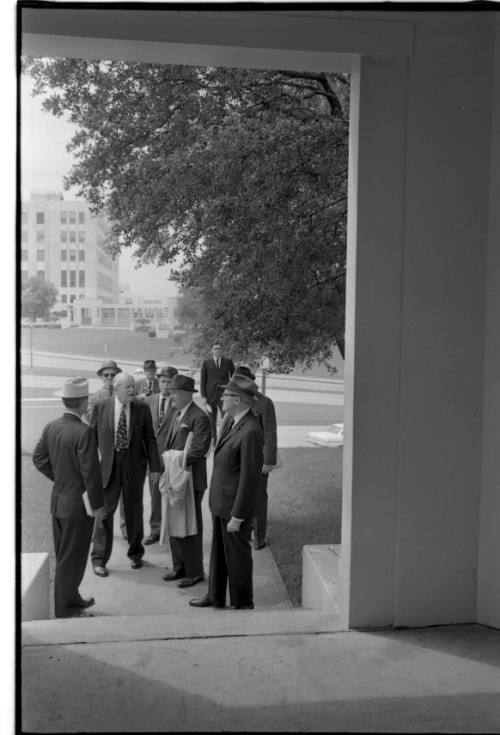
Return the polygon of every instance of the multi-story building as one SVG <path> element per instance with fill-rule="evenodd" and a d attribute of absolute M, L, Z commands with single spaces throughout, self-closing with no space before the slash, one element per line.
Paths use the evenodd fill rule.
<path fill-rule="evenodd" d="M 71 322 L 85 324 L 101 322 L 101 312 L 117 304 L 119 299 L 119 269 L 118 258 L 113 260 L 104 250 L 104 245 L 109 229 L 104 218 L 91 214 L 87 203 L 83 201 L 66 201 L 60 192 L 32 193 L 29 200 L 22 202 L 21 225 L 21 272 L 23 280 L 34 275 L 51 282 L 58 290 L 58 302 L 53 307 Z M 92 313 L 97 317 L 92 320 Z"/>

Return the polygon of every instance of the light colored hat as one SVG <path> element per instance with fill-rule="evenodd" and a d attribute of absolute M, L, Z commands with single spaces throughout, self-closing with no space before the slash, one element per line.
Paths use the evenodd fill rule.
<path fill-rule="evenodd" d="M 115 373 L 115 375 L 122 371 L 114 360 L 105 360 L 102 365 L 97 371 L 97 375 L 100 376 L 104 370 L 113 370 Z"/>
<path fill-rule="evenodd" d="M 79 377 L 74 378 L 70 378 L 65 381 L 61 390 L 55 392 L 54 396 L 65 398 L 81 398 L 88 397 L 89 393 L 89 384 L 87 378 Z"/>

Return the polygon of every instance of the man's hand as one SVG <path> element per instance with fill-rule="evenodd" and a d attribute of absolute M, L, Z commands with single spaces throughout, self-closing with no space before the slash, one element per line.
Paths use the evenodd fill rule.
<path fill-rule="evenodd" d="M 242 521 L 238 520 L 233 517 L 228 521 L 227 528 L 228 533 L 238 532 Z"/>
<path fill-rule="evenodd" d="M 107 513 L 103 505 L 101 507 L 95 510 L 94 515 L 94 516 L 97 520 L 102 521 L 107 517 Z"/>
<path fill-rule="evenodd" d="M 274 465 L 266 464 L 264 464 L 262 468 L 262 473 L 265 474 L 269 473 L 274 467 Z"/>
<path fill-rule="evenodd" d="M 159 482 L 161 472 L 150 472 L 150 476 L 153 482 Z"/>

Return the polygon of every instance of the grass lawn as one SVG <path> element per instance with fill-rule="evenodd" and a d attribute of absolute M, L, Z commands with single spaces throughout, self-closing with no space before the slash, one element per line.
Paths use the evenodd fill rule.
<path fill-rule="evenodd" d="M 309 544 L 340 543 L 341 519 L 342 448 L 312 447 L 280 450 L 284 467 L 274 471 L 269 479 L 268 538 L 271 550 L 294 606 L 301 606 L 302 546 Z M 29 454 L 23 454 L 21 458 L 21 551 L 26 552 L 50 552 L 51 606 L 52 611 L 54 562 L 51 519 L 49 510 L 52 483 L 35 469 Z"/>

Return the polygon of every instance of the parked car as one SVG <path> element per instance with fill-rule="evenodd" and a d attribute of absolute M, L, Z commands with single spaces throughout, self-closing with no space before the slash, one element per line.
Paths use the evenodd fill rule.
<path fill-rule="evenodd" d="M 132 331 L 139 331 L 148 332 L 151 323 L 149 319 L 145 318 L 136 318 L 132 323 Z"/>

